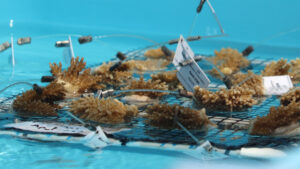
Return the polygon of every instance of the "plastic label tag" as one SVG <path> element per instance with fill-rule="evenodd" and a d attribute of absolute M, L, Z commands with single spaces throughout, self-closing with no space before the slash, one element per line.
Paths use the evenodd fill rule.
<path fill-rule="evenodd" d="M 285 75 L 281 76 L 269 76 L 263 77 L 264 93 L 266 95 L 281 95 L 288 92 L 289 90 L 289 89 L 293 88 L 293 84 L 289 75 Z"/>
<path fill-rule="evenodd" d="M 194 87 L 198 85 L 199 86 L 203 88 L 207 88 L 210 82 L 210 81 L 204 72 L 195 61 L 194 58 L 194 54 L 192 50 L 189 46 L 187 42 L 185 40 L 182 35 L 181 35 L 179 40 L 173 61 L 174 66 L 175 66 L 178 71 L 177 73 L 177 77 L 186 90 L 193 92 L 194 92 Z M 184 62 L 188 62 L 188 64 L 184 65 L 180 64 Z"/>
<path fill-rule="evenodd" d="M 35 122 L 27 121 L 29 122 L 25 122 L 13 123 L 5 125 L 4 127 L 9 128 L 13 128 L 28 131 L 44 133 L 64 134 L 77 135 L 84 135 L 82 136 L 89 134 L 91 131 L 88 129 L 82 126 L 70 125 L 66 125 L 58 123 L 51 123 Z"/>
<path fill-rule="evenodd" d="M 69 41 L 69 46 L 64 49 L 63 54 L 64 62 L 68 64 L 70 64 L 72 58 L 74 58 L 74 54 L 73 47 L 72 43 L 71 36 L 68 37 Z"/>

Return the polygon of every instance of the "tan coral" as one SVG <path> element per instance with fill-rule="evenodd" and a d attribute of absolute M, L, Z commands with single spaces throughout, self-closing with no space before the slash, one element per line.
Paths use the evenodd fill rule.
<path fill-rule="evenodd" d="M 177 77 L 176 74 L 177 71 L 168 71 L 166 72 L 159 73 L 155 74 L 152 74 L 151 77 L 153 81 L 160 80 L 158 81 L 165 82 L 168 86 L 169 90 L 172 90 L 183 89 L 183 87 Z"/>
<path fill-rule="evenodd" d="M 121 85 L 127 82 L 132 79 L 132 73 L 130 72 L 133 68 L 133 65 L 127 62 L 122 63 L 120 66 L 113 71 L 111 71 L 109 70 L 111 66 L 112 66 L 116 63 L 110 62 L 108 63 L 104 63 L 100 66 L 94 69 L 93 74 L 94 74 L 100 83 L 107 84 L 117 86 Z"/>
<path fill-rule="evenodd" d="M 136 116 L 138 112 L 138 110 L 136 106 L 125 105 L 121 102 L 115 99 L 110 98 L 106 99 L 100 99 L 102 100 L 92 97 L 85 97 L 72 102 L 70 106 L 70 112 L 75 113 L 73 114 L 77 116 L 84 119 L 98 122 L 112 124 L 119 123 L 123 122 L 132 117 Z"/>
<path fill-rule="evenodd" d="M 147 59 L 145 60 L 133 60 L 127 61 L 129 64 L 133 65 L 134 69 L 138 71 L 151 71 L 160 70 L 166 68 L 166 66 L 170 64 L 170 62 L 168 60 L 164 59 Z"/>
<path fill-rule="evenodd" d="M 71 63 L 67 70 L 62 71 L 62 67 L 60 62 L 58 66 L 56 63 L 52 64 L 50 63 L 51 72 L 56 78 L 55 83 L 62 84 L 64 87 L 66 91 L 66 96 L 69 97 L 73 97 L 78 95 L 79 94 L 90 91 L 94 91 L 103 88 L 103 85 L 99 85 L 98 83 L 98 79 L 91 75 L 91 70 L 89 69 L 82 70 L 84 69 L 86 64 L 83 60 L 83 57 L 79 62 L 79 57 L 75 58 L 77 59 L 72 58 Z"/>
<path fill-rule="evenodd" d="M 150 49 L 145 52 L 144 55 L 145 56 L 149 58 L 154 59 L 164 58 L 169 60 L 173 60 L 171 59 L 173 58 L 175 54 L 176 53 L 172 52 L 172 56 L 166 56 L 161 47 L 160 47 L 156 49 Z"/>
<path fill-rule="evenodd" d="M 235 87 L 229 90 L 223 88 L 216 92 L 215 93 L 199 87 L 200 86 L 196 86 L 195 89 L 194 96 L 197 102 L 198 103 L 199 103 L 206 108 L 210 110 L 219 110 L 232 111 L 241 110 L 241 109 L 250 107 L 255 104 L 257 104 L 257 101 L 253 98 L 254 92 L 253 90 L 243 89 L 245 88 L 239 87 Z"/>
<path fill-rule="evenodd" d="M 144 81 L 144 79 L 142 76 L 139 80 L 135 80 L 131 81 L 129 85 L 123 88 L 122 89 L 122 90 L 135 89 L 147 89 L 164 90 L 168 90 L 168 87 L 165 82 L 162 82 L 158 80 L 154 81 L 152 80 Z M 134 94 L 141 95 L 150 96 L 148 97 L 155 98 L 161 96 L 166 94 L 167 93 L 155 92 L 133 92 Z"/>
<path fill-rule="evenodd" d="M 296 88 L 292 89 L 287 93 L 281 96 L 280 101 L 281 104 L 286 106 L 293 102 L 300 102 L 300 88 Z"/>
<path fill-rule="evenodd" d="M 283 75 L 287 75 L 291 66 L 288 62 L 287 64 L 287 60 L 282 59 L 278 61 L 273 61 L 265 66 L 265 68 L 262 72 L 262 75 L 265 76 L 272 76 Z"/>
<path fill-rule="evenodd" d="M 156 104 L 154 105 L 148 106 L 146 110 L 147 114 L 145 117 L 147 118 L 147 122 L 152 125 L 163 128 L 179 128 L 179 127 L 175 122 L 175 118 L 179 122 L 185 127 L 189 129 L 201 129 L 208 126 L 209 125 L 213 125 L 213 123 L 211 123 L 206 115 L 205 109 L 203 109 L 199 111 L 177 105 L 160 104 Z"/>
<path fill-rule="evenodd" d="M 247 74 L 241 73 L 237 73 L 233 75 L 232 74 L 231 81 L 232 85 L 234 86 L 238 85 L 243 88 L 245 89 L 254 90 L 255 92 L 255 96 L 263 96 L 264 94 L 263 80 L 261 75 L 257 75 L 253 73 L 253 72 L 249 70 Z"/>
<path fill-rule="evenodd" d="M 293 60 L 289 63 L 291 63 L 291 68 L 289 74 L 290 75 L 293 82 L 293 83 L 298 84 L 296 83 L 300 83 L 300 59 L 298 58 L 294 60 Z"/>
<path fill-rule="evenodd" d="M 41 94 L 35 93 L 37 92 L 33 90 L 29 90 L 24 93 L 20 96 L 17 96 L 17 97 L 14 101 L 12 106 L 14 111 L 24 115 L 35 116 L 33 115 L 40 116 L 57 116 L 56 110 L 59 106 L 53 102 L 63 100 L 65 95 L 64 93 L 65 93 L 63 86 L 59 84 L 54 83 L 50 83 L 49 85 L 43 88 L 42 87 L 42 92 Z"/>
<path fill-rule="evenodd" d="M 211 58 L 208 58 L 208 60 L 214 64 L 222 73 L 226 75 L 230 75 L 234 73 L 239 71 L 240 69 L 248 67 L 250 64 L 250 63 L 241 53 L 234 49 L 228 48 L 223 48 L 219 51 L 221 52 L 215 51 L 215 56 Z M 218 72 L 216 68 L 215 68 L 210 71 L 210 72 L 212 75 L 218 78 L 221 78 L 221 76 L 219 72 Z"/>
<path fill-rule="evenodd" d="M 284 128 L 290 128 L 290 126 L 299 127 L 299 123 L 297 126 L 297 124 L 300 119 L 300 103 L 292 102 L 287 106 L 271 107 L 268 115 L 263 117 L 257 117 L 254 122 L 253 125 L 250 130 L 250 134 L 255 135 L 283 135 L 286 133 L 284 132 L 289 132 L 288 130 L 284 130 Z"/>

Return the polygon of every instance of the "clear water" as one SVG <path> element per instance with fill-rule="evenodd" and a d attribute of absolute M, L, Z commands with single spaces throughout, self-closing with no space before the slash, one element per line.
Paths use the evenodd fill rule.
<path fill-rule="evenodd" d="M 15 46 L 16 65 L 14 69 L 10 64 L 10 50 L 0 53 L 0 89 L 16 81 L 27 81 L 33 83 L 38 83 L 41 76 L 50 74 L 48 63 L 63 61 L 63 50 L 54 47 L 55 41 L 67 39 L 67 35 L 81 34 L 86 35 L 123 34 L 137 34 L 161 42 L 178 37 L 181 34 L 187 35 L 194 16 L 196 1 L 167 0 L 162 2 L 158 0 L 148 1 L 129 0 L 125 1 L 95 0 L 75 1 L 67 0 L 62 2 L 58 0 L 47 1 L 33 0 L 25 1 L 15 0 L 1 2 L 0 29 L 0 42 L 8 41 L 12 32 L 15 38 L 31 36 L 33 40 L 31 45 Z M 300 23 L 296 22 L 299 15 L 297 7 L 300 2 L 295 0 L 284 4 L 281 0 L 266 1 L 262 2 L 258 0 L 247 1 L 221 0 L 216 0 L 212 2 L 228 36 L 223 38 L 213 39 L 206 39 L 190 44 L 195 53 L 212 54 L 214 50 L 224 47 L 231 47 L 242 50 L 249 44 L 257 45 L 256 51 L 250 57 L 270 58 L 278 59 L 282 57 L 289 59 L 299 57 L 300 50 L 299 43 L 300 33 L 296 31 L 300 28 Z M 94 150 L 81 145 L 74 145 L 62 143 L 51 143 L 23 140 L 7 136 L 0 136 L 0 157 L 1 163 L 0 168 L 84 168 L 155 168 L 177 168 L 182 161 L 190 160 L 189 156 L 177 152 L 152 150 L 141 148 L 111 147 L 100 150 Z M 89 66 L 111 59 L 117 51 L 127 51 L 151 45 L 149 42 L 132 38 L 109 38 L 82 45 L 78 44 L 74 35 L 73 39 L 75 55 L 84 57 Z M 218 32 L 217 26 L 206 5 L 206 7 L 198 18 L 193 34 L 209 35 Z M 12 88 L 0 94 L 1 98 L 8 97 L 30 88 L 21 85 Z M 236 159 L 232 161 L 245 161 L 254 165 L 263 163 L 261 161 Z M 15 19 L 14 30 L 10 30 L 8 24 L 10 19 Z M 199 160 L 193 167 L 197 167 L 208 162 Z M 45 35 L 64 34 L 60 36 L 45 36 Z M 7 116 L 7 113 L 2 113 L 0 117 Z M 279 32 L 290 32 L 285 34 Z"/>

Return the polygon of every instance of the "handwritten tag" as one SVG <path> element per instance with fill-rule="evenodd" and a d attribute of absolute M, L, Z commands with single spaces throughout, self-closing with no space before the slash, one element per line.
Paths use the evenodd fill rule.
<path fill-rule="evenodd" d="M 282 76 L 269 76 L 263 77 L 264 90 L 264 94 L 267 95 L 281 95 L 288 92 L 293 86 L 293 84 L 289 75 L 284 75 Z"/>
<path fill-rule="evenodd" d="M 177 73 L 177 77 L 186 90 L 193 92 L 194 92 L 194 88 L 195 86 L 199 86 L 203 88 L 207 88 L 210 82 L 210 81 L 204 72 L 195 61 L 194 58 L 194 53 L 185 40 L 181 34 L 177 47 L 173 61 L 173 65 L 175 66 L 178 71 Z"/>

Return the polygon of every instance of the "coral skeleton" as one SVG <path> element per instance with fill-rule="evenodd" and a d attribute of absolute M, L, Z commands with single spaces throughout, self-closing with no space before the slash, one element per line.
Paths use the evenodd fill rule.
<path fill-rule="evenodd" d="M 105 99 L 104 98 L 100 99 L 92 97 L 84 97 L 74 101 L 71 103 L 69 112 L 70 111 L 75 115 L 83 119 L 89 120 L 101 123 L 112 124 L 125 122 L 129 119 L 137 115 L 138 111 L 137 107 L 132 105 L 126 105 L 116 99 L 109 98 Z"/>
<path fill-rule="evenodd" d="M 286 106 L 293 102 L 300 102 L 300 88 L 293 88 L 295 89 L 291 89 L 288 93 L 285 93 L 285 94 L 281 96 L 280 101 L 281 104 L 285 106 Z"/>
<path fill-rule="evenodd" d="M 265 76 L 272 76 L 283 75 L 287 75 L 289 72 L 289 68 L 290 70 L 291 66 L 288 62 L 287 64 L 287 60 L 284 60 L 282 59 L 278 61 L 273 61 L 265 66 L 265 68 L 262 72 L 262 75 Z"/>
<path fill-rule="evenodd" d="M 176 90 L 183 89 L 183 87 L 177 77 L 176 74 L 177 71 L 166 71 L 168 72 L 164 72 L 156 74 L 152 74 L 151 77 L 153 81 L 160 80 L 158 81 L 165 82 L 168 86 L 169 90 Z"/>
<path fill-rule="evenodd" d="M 65 96 L 65 92 L 64 87 L 60 84 L 54 83 L 50 83 L 49 85 L 43 88 L 42 89 L 42 93 L 38 93 L 34 90 L 29 90 L 24 93 L 20 96 L 17 96 L 17 97 L 14 101 L 12 106 L 14 111 L 18 112 L 19 114 L 31 116 L 57 116 L 56 109 L 60 107 L 58 105 L 54 103 L 56 101 L 63 100 Z"/>
<path fill-rule="evenodd" d="M 201 88 L 197 85 L 195 88 L 194 96 L 197 102 L 206 108 L 210 110 L 217 110 L 234 111 L 239 110 L 250 107 L 255 104 L 257 104 L 257 100 L 254 99 L 253 96 L 255 92 L 253 90 L 245 89 L 242 87 L 235 87 L 228 90 L 223 88 L 216 92 L 215 93 L 205 89 Z"/>
<path fill-rule="evenodd" d="M 199 110 L 195 110 L 177 105 L 160 104 L 156 104 L 154 105 L 148 106 L 146 110 L 147 113 L 145 117 L 147 118 L 147 122 L 152 125 L 155 126 L 163 128 L 179 128 L 175 121 L 176 120 L 180 123 L 185 127 L 189 129 L 202 129 L 208 126 L 209 125 L 213 125 L 213 123 L 209 121 L 208 117 L 206 115 L 205 109 Z"/>
<path fill-rule="evenodd" d="M 89 69 L 82 70 L 84 69 L 86 64 L 83 60 L 83 57 L 79 62 L 79 57 L 75 58 L 77 59 L 72 58 L 71 63 L 67 70 L 62 71 L 62 64 L 60 63 L 57 65 L 56 63 L 50 64 L 51 71 L 52 75 L 56 77 L 55 81 L 53 82 L 63 85 L 66 91 L 66 97 L 71 97 L 78 96 L 78 94 L 81 94 L 85 92 L 94 91 L 98 90 L 103 88 L 103 85 L 99 85 L 98 83 L 98 79 L 91 75 L 91 70 Z"/>
<path fill-rule="evenodd" d="M 263 117 L 257 117 L 254 121 L 252 126 L 249 132 L 253 135 L 273 135 L 271 136 L 278 135 L 280 136 L 285 135 L 292 135 L 294 131 L 298 131 L 294 129 L 296 129 L 300 127 L 299 123 L 300 117 L 300 102 L 291 102 L 288 106 L 284 106 L 282 105 L 278 107 L 271 107 L 268 115 Z"/>
<path fill-rule="evenodd" d="M 241 87 L 245 89 L 254 90 L 255 92 L 254 96 L 263 96 L 264 94 L 263 79 L 261 75 L 257 75 L 253 73 L 253 72 L 249 70 L 247 74 L 241 73 L 240 72 L 233 75 L 232 75 L 230 79 L 233 86 L 237 86 Z"/>
<path fill-rule="evenodd" d="M 142 77 L 138 80 L 132 80 L 129 85 L 123 88 L 122 89 L 122 90 L 135 89 L 147 89 L 164 90 L 168 90 L 168 87 L 165 82 L 162 82 L 158 80 L 152 80 L 144 81 L 144 78 Z M 156 98 L 160 96 L 164 95 L 167 93 L 155 92 L 133 92 L 134 94 L 139 95 L 149 96 L 151 98 Z"/>
<path fill-rule="evenodd" d="M 239 71 L 240 69 L 248 67 L 250 64 L 250 63 L 241 53 L 234 49 L 228 48 L 223 48 L 219 51 L 221 52 L 215 51 L 215 56 L 211 58 L 208 58 L 208 60 L 214 64 L 224 75 L 230 75 Z M 220 78 L 222 77 L 216 68 L 213 68 L 210 72 L 212 75 L 218 78 Z"/>

